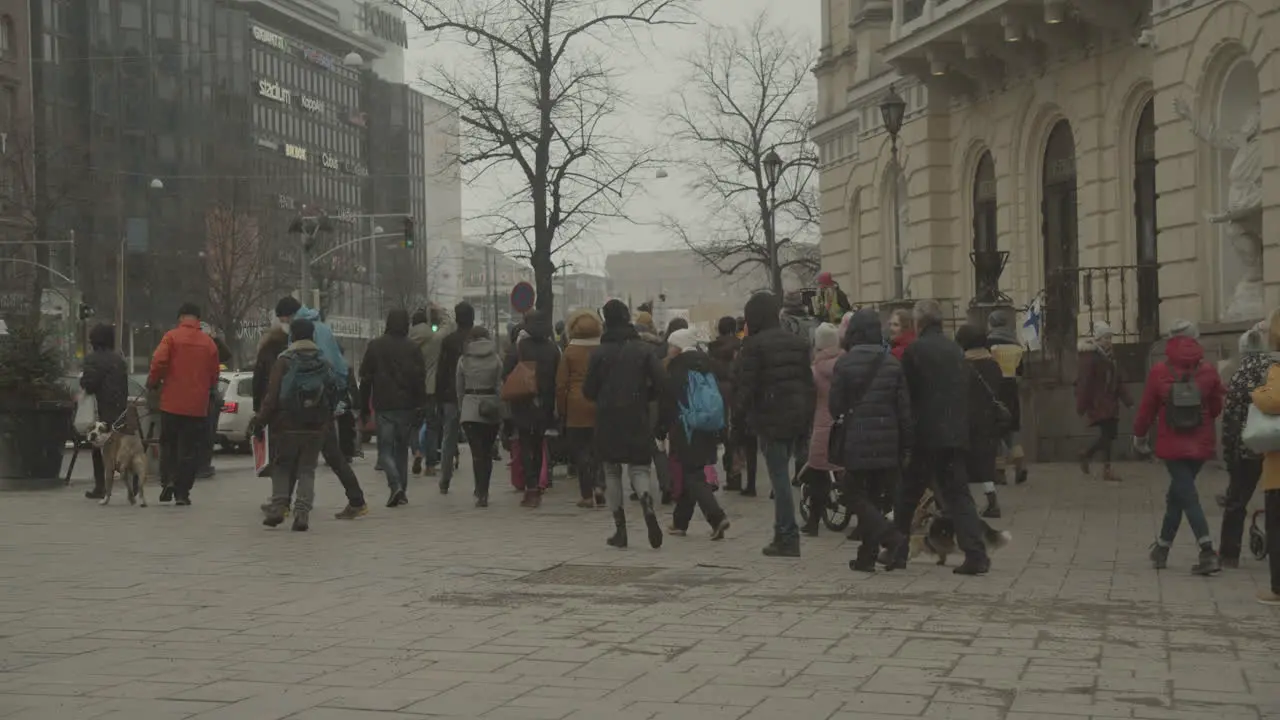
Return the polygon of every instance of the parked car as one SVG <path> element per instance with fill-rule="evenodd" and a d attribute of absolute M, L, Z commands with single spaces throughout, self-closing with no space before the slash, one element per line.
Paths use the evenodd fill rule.
<path fill-rule="evenodd" d="M 252 451 L 251 440 L 247 432 L 249 423 L 254 414 L 252 404 L 252 372 L 229 372 L 222 375 L 220 379 L 226 383 L 224 398 L 216 435 L 217 442 L 225 451 L 248 453 Z"/>

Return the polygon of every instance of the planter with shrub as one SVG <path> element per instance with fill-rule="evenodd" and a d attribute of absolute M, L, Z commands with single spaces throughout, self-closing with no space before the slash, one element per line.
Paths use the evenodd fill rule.
<path fill-rule="evenodd" d="M 58 486 L 66 442 L 71 439 L 75 402 L 62 382 L 62 362 L 46 331 L 33 323 L 9 327 L 6 335 L 0 337 L 0 488 L 34 488 Z"/>

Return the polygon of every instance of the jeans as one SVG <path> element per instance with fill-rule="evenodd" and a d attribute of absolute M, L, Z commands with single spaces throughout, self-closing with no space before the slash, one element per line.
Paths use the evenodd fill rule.
<path fill-rule="evenodd" d="M 423 459 L 423 464 L 428 467 L 435 467 L 439 462 L 439 410 L 433 396 L 429 396 L 427 402 L 424 422 L 419 430 L 413 435 L 413 451 Z"/>
<path fill-rule="evenodd" d="M 179 499 L 188 498 L 194 484 L 201 445 L 207 437 L 207 416 L 186 416 L 162 412 L 161 446 L 162 484 L 173 488 L 175 497 Z"/>
<path fill-rule="evenodd" d="M 1171 478 L 1166 496 L 1166 509 L 1158 540 L 1160 545 L 1170 546 L 1175 538 L 1184 513 L 1199 545 L 1212 544 L 1208 525 L 1195 484 L 1196 478 L 1203 465 L 1203 460 L 1168 460 L 1165 465 Z"/>
<path fill-rule="evenodd" d="M 711 485 L 707 483 L 705 466 L 682 466 L 682 492 L 676 503 L 673 515 L 673 526 L 680 530 L 687 531 L 696 505 L 701 510 L 704 518 L 714 531 L 726 516 L 718 503 Z"/>
<path fill-rule="evenodd" d="M 524 478 L 524 486 L 526 493 L 541 490 L 541 477 L 544 459 L 545 439 L 544 431 L 539 429 L 518 428 L 518 436 L 521 453 L 521 462 Z M 482 447 L 487 450 L 490 446 L 486 445 Z"/>
<path fill-rule="evenodd" d="M 796 510 L 791 483 L 790 460 L 798 440 L 794 439 L 770 440 L 764 443 L 763 452 L 774 496 L 775 517 L 774 530 L 776 539 L 794 539 L 799 537 L 799 529 L 795 519 Z"/>
<path fill-rule="evenodd" d="M 474 497 L 479 498 L 488 498 L 494 462 L 492 448 L 498 432 L 498 425 L 478 422 L 468 422 L 463 424 L 472 458 L 474 478 Z"/>
<path fill-rule="evenodd" d="M 918 505 L 926 488 L 935 487 L 945 514 L 951 519 L 955 529 L 957 544 L 966 556 L 966 560 L 987 561 L 987 553 L 982 538 L 982 528 L 968 484 L 965 452 L 957 449 L 943 448 L 914 451 L 897 499 L 894 522 L 900 534 L 910 535 L 912 522 Z"/>
<path fill-rule="evenodd" d="M 440 486 L 446 490 L 450 485 L 454 469 L 454 464 L 458 451 L 458 442 L 460 430 L 459 413 L 459 404 L 455 402 L 445 402 L 439 405 L 440 430 L 442 437 L 442 447 L 440 460 Z"/>
<path fill-rule="evenodd" d="M 590 427 L 577 428 L 571 427 L 566 429 L 566 437 L 573 462 L 577 472 L 581 499 L 589 499 L 593 497 L 600 486 L 599 467 L 594 454 L 594 428 Z"/>
<path fill-rule="evenodd" d="M 296 512 L 309 512 L 314 505 L 315 491 L 315 474 L 321 449 L 327 442 L 317 433 L 295 432 L 272 433 L 273 456 L 271 473 L 272 487 L 272 503 L 281 507 L 288 507 L 292 491 L 296 485 L 296 500 L 294 507 Z"/>
<path fill-rule="evenodd" d="M 603 470 L 605 485 L 606 502 L 610 511 L 615 512 L 622 510 L 625 497 L 622 481 L 622 463 L 603 463 Z M 646 495 L 655 500 L 660 496 L 661 491 L 654 476 L 650 472 L 649 465 L 628 465 L 628 473 L 632 490 L 642 497 Z"/>
<path fill-rule="evenodd" d="M 377 411 L 378 459 L 386 476 L 388 486 L 392 493 L 407 490 L 409 443 L 415 426 L 414 421 L 415 411 L 410 410 Z"/>
<path fill-rule="evenodd" d="M 1262 473 L 1262 458 L 1250 458 L 1235 461 L 1229 465 L 1229 484 L 1226 492 L 1220 539 L 1220 553 L 1223 558 L 1236 559 L 1240 557 L 1248 504 L 1253 496 Z"/>

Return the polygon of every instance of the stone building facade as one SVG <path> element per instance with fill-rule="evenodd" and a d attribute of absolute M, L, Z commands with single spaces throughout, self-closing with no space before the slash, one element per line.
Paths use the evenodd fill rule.
<path fill-rule="evenodd" d="M 818 64 L 819 118 L 814 134 L 820 148 L 823 262 L 858 299 L 877 301 L 901 296 L 974 299 L 984 279 L 970 257 L 974 250 L 1009 253 L 998 287 L 1017 308 L 1042 297 L 1046 338 L 1056 333 L 1066 349 L 1098 319 L 1106 319 L 1127 342 L 1149 341 L 1178 317 L 1208 325 L 1253 320 L 1280 302 L 1280 242 L 1262 242 L 1261 300 L 1233 307 L 1237 287 L 1258 264 L 1252 249 L 1236 252 L 1232 225 L 1206 219 L 1232 204 L 1232 160 L 1247 153 L 1260 200 L 1241 222 L 1272 229 L 1280 220 L 1280 5 L 1268 0 L 822 0 L 823 42 Z M 907 103 L 896 168 L 879 108 L 891 84 Z M 1260 108 L 1261 128 L 1250 148 L 1238 149 L 1236 134 Z M 893 265 L 902 264 L 905 288 L 895 288 Z M 1187 103 L 1190 121 L 1176 111 L 1179 99 Z M 1193 127 L 1217 142 L 1217 147 L 1194 136 Z M 895 214 L 901 245 L 894 243 Z"/>

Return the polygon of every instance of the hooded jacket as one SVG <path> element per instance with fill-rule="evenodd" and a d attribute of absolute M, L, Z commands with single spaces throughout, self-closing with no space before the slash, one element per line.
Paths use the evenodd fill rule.
<path fill-rule="evenodd" d="M 810 359 L 810 344 L 805 339 L 780 328 L 778 300 L 772 295 L 760 292 L 749 299 L 744 309 L 749 334 L 740 349 L 734 380 L 734 410 L 754 435 L 766 440 L 792 440 L 804 436 L 808 431 L 813 415 L 815 391 Z"/>
<path fill-rule="evenodd" d="M 1103 350 L 1092 338 L 1086 338 L 1078 344 L 1078 374 L 1076 386 L 1076 398 L 1077 414 L 1084 416 L 1091 425 L 1117 418 L 1120 411 L 1120 403 L 1131 407 L 1133 403 L 1118 365 L 1112 352 Z"/>
<path fill-rule="evenodd" d="M 943 334 L 941 324 L 933 324 L 921 328 L 915 341 L 907 345 L 901 362 L 910 392 L 913 419 L 916 423 L 914 437 L 917 448 L 928 450 L 967 449 L 969 442 L 969 370 L 959 345 Z"/>
<path fill-rule="evenodd" d="M 441 344 L 439 361 L 436 372 L 435 396 L 441 402 L 452 402 L 457 395 L 455 386 L 457 364 L 461 358 L 475 322 L 475 310 L 470 304 L 463 302 L 454 307 L 455 327 L 444 339 Z"/>
<path fill-rule="evenodd" d="M 835 362 L 828 400 L 828 408 L 832 418 L 844 416 L 845 454 L 844 458 L 830 458 L 831 463 L 842 465 L 848 472 L 898 468 L 905 453 L 914 445 L 914 433 L 911 400 L 902 366 L 894 356 L 884 351 L 880 318 L 874 310 L 863 309 L 856 312 L 849 323 L 845 343 L 850 348 Z M 869 375 L 878 357 L 881 362 L 874 376 Z M 855 397 L 862 388 L 861 397 Z"/>
<path fill-rule="evenodd" d="M 496 343 L 490 338 L 469 339 L 462 358 L 458 363 L 455 384 L 458 393 L 459 417 L 460 422 L 498 424 L 500 418 L 484 417 L 481 412 L 481 404 L 488 402 L 498 402 L 503 376 L 503 364 L 498 355 Z"/>
<path fill-rule="evenodd" d="M 114 350 L 114 331 L 112 327 L 98 324 L 90 331 L 89 340 L 93 350 L 84 360 L 83 371 L 79 384 L 86 393 L 94 396 L 97 406 L 97 420 L 110 424 L 121 422 L 128 405 L 128 387 L 127 366 L 123 357 Z"/>
<path fill-rule="evenodd" d="M 1271 365 L 1267 371 L 1266 383 L 1251 392 L 1252 403 L 1261 411 L 1269 415 L 1280 415 L 1280 356 L 1273 354 L 1270 359 L 1278 364 Z M 1280 491 L 1280 453 L 1272 452 L 1264 456 L 1259 488 L 1264 491 Z"/>
<path fill-rule="evenodd" d="M 431 321 L 413 324 L 408 333 L 408 338 L 419 350 L 423 358 L 425 377 L 425 391 L 428 396 L 435 396 L 437 384 L 437 374 L 442 352 L 443 343 L 450 329 L 447 325 L 442 323 L 433 331 Z"/>
<path fill-rule="evenodd" d="M 1242 445 L 1241 436 L 1252 400 L 1251 395 L 1254 389 L 1266 385 L 1269 368 L 1277 361 L 1266 348 L 1266 330 L 1258 326 L 1241 335 L 1239 343 L 1240 357 L 1238 366 L 1231 376 L 1227 388 L 1222 426 L 1223 456 L 1228 465 L 1244 460 L 1258 460 L 1260 456 Z"/>
<path fill-rule="evenodd" d="M 537 391 L 533 399 L 510 403 L 512 420 L 518 428 L 535 432 L 542 432 L 554 425 L 556 405 L 556 379 L 560 356 L 559 349 L 555 342 L 552 321 L 543 311 L 533 311 L 527 316 L 523 330 L 528 336 L 518 340 L 506 359 L 503 370 L 504 379 L 512 372 L 518 363 L 534 363 Z"/>
<path fill-rule="evenodd" d="M 189 417 L 208 418 L 212 393 L 217 386 L 219 375 L 219 360 L 216 346 L 210 337 L 201 330 L 198 319 L 186 319 L 164 335 L 152 358 L 147 385 L 153 388 L 163 382 L 160 405 L 162 412 Z"/>
<path fill-rule="evenodd" d="M 328 429 L 332 421 L 331 416 L 327 416 L 320 427 L 306 427 L 301 424 L 300 419 L 282 409 L 280 395 L 283 379 L 295 355 L 319 355 L 328 366 L 331 376 L 330 380 L 336 390 L 337 378 L 331 364 L 312 340 L 300 340 L 292 343 L 287 347 L 287 352 L 280 354 L 273 363 L 267 390 L 263 397 L 260 409 L 255 413 L 254 424 L 260 427 L 270 427 L 273 432 L 305 433 L 314 434 L 322 433 Z"/>
<path fill-rule="evenodd" d="M 662 366 L 649 344 L 642 341 L 634 327 L 629 322 L 607 325 L 599 347 L 592 355 L 583 388 L 583 396 L 596 404 L 595 449 L 600 462 L 648 466 L 652 461 L 653 424 L 657 421 L 650 416 L 650 401 L 655 398 L 665 382 Z"/>
<path fill-rule="evenodd" d="M 278 325 L 273 325 L 261 338 L 258 345 L 252 379 L 252 392 L 253 410 L 257 412 L 268 389 L 271 372 L 279 355 L 285 351 L 289 345 L 288 332 Z"/>
<path fill-rule="evenodd" d="M 360 370 L 362 408 L 371 407 L 376 412 L 420 409 L 426 405 L 425 376 L 422 354 L 408 338 L 409 316 L 404 310 L 393 310 L 388 314 L 384 334 L 369 343 Z"/>
<path fill-rule="evenodd" d="M 599 346 L 603 326 L 594 312 L 578 311 L 571 316 L 566 327 L 566 334 L 569 339 L 559 361 L 556 379 L 556 404 L 558 416 L 563 417 L 567 428 L 594 428 L 596 420 L 595 405 L 582 394 L 592 355 Z"/>
<path fill-rule="evenodd" d="M 1168 339 L 1165 350 L 1166 359 L 1153 367 L 1148 376 L 1134 426 L 1134 436 L 1145 437 L 1154 423 L 1157 427 L 1156 457 L 1166 460 L 1207 460 L 1213 458 L 1216 442 L 1214 420 L 1222 413 L 1225 393 L 1219 373 L 1213 366 L 1204 361 L 1204 350 L 1197 340 L 1182 335 Z M 1174 383 L 1186 377 L 1193 378 L 1200 391 L 1203 422 L 1195 430 L 1181 432 L 1173 430 L 1167 423 L 1166 412 L 1170 392 Z"/>
<path fill-rule="evenodd" d="M 314 330 L 313 340 L 321 354 L 334 370 L 337 380 L 337 389 L 339 397 L 346 396 L 349 366 L 337 341 L 330 327 L 320 319 L 320 314 L 317 310 L 304 306 L 295 314 L 295 318 L 309 319 L 313 324 Z"/>

